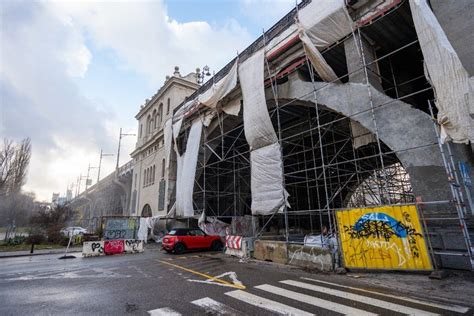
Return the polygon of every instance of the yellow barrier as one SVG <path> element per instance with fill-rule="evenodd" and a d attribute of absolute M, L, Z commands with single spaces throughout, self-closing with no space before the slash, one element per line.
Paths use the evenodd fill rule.
<path fill-rule="evenodd" d="M 432 270 L 432 266 L 415 205 L 404 205 L 402 206 L 387 206 L 346 210 L 337 212 L 340 239 L 346 268 L 356 268 L 398 270 Z"/>

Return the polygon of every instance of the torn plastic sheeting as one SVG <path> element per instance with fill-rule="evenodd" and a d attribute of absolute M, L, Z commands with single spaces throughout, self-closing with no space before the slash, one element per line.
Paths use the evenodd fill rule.
<path fill-rule="evenodd" d="M 198 102 L 197 98 L 196 98 L 189 101 L 188 101 L 179 108 L 173 116 L 173 120 L 175 121 L 183 119 L 183 118 L 192 113 L 193 113 L 195 108 L 199 106 L 199 102 Z"/>
<path fill-rule="evenodd" d="M 205 212 L 203 212 L 200 217 L 198 221 L 198 225 L 206 234 L 211 235 L 225 236 L 230 232 L 229 229 L 229 224 L 212 217 L 207 217 L 205 216 Z"/>
<path fill-rule="evenodd" d="M 245 136 L 251 150 L 257 149 L 277 142 L 278 140 L 269 115 L 266 103 L 264 87 L 264 50 L 262 49 L 239 65 L 239 77 L 244 103 L 243 117 Z"/>
<path fill-rule="evenodd" d="M 266 53 L 267 57 L 272 57 L 272 55 L 296 36 L 297 32 L 297 25 L 293 24 L 292 24 L 280 34 L 269 41 L 266 46 Z"/>
<path fill-rule="evenodd" d="M 268 215 L 280 210 L 286 202 L 285 194 L 283 186 L 283 175 L 281 151 L 279 143 L 276 143 L 251 151 L 250 155 L 251 161 L 251 189 L 252 203 L 251 207 L 253 215 Z"/>
<path fill-rule="evenodd" d="M 207 90 L 203 93 L 198 96 L 198 102 L 210 108 L 215 108 L 218 102 L 232 91 L 236 87 L 237 83 L 237 79 L 238 59 L 237 59 L 234 64 L 229 73 L 216 83 L 215 83 Z"/>
<path fill-rule="evenodd" d="M 222 109 L 223 111 L 224 112 L 229 115 L 238 116 L 240 112 L 241 106 L 241 99 L 239 98 L 232 100 L 225 105 L 224 105 Z"/>
<path fill-rule="evenodd" d="M 339 81 L 337 76 L 331 67 L 326 61 L 322 55 L 310 40 L 305 31 L 302 27 L 299 27 L 299 31 L 298 35 L 302 42 L 305 50 L 305 52 L 312 65 L 318 74 L 324 81 L 329 82 L 334 82 Z"/>
<path fill-rule="evenodd" d="M 141 217 L 140 220 L 139 228 L 137 234 L 137 239 L 147 241 L 148 235 L 147 219 L 143 217 Z"/>
<path fill-rule="evenodd" d="M 334 43 L 343 38 L 352 32 L 352 28 L 353 22 L 348 13 L 344 0 L 312 0 L 307 6 L 298 11 L 298 19 L 301 24 L 314 45 L 319 48 L 324 48 Z"/>
<path fill-rule="evenodd" d="M 462 143 L 467 143 L 469 140 L 474 141 L 474 134 L 471 127 L 470 108 L 474 105 L 472 99 L 472 90 L 468 73 L 463 66 L 459 58 L 435 16 L 425 0 L 411 0 L 409 1 L 413 19 L 429 77 L 429 80 L 434 87 L 437 99 L 436 105 L 438 109 L 438 121 L 442 126 L 443 133 L 444 133 L 455 142 Z"/>
<path fill-rule="evenodd" d="M 350 120 L 351 133 L 353 138 L 353 147 L 356 149 L 371 143 L 376 142 L 375 135 L 373 134 L 367 129 L 358 122 L 353 120 Z"/>
<path fill-rule="evenodd" d="M 195 176 L 199 150 L 203 124 L 200 118 L 197 118 L 192 124 L 186 146 L 186 150 L 183 155 L 179 156 L 177 152 L 177 171 L 176 194 L 176 215 L 181 216 L 190 217 L 194 215 L 193 200 L 193 193 Z"/>

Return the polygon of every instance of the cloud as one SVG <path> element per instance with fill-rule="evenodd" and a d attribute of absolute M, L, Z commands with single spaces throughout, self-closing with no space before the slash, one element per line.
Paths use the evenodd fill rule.
<path fill-rule="evenodd" d="M 180 23 L 168 15 L 165 5 L 160 1 L 128 2 L 111 2 L 54 2 L 54 8 L 59 15 L 68 16 L 76 23 L 81 26 L 99 48 L 112 49 L 117 55 L 126 69 L 135 71 L 147 76 L 152 84 L 160 85 L 164 82 L 165 76 L 170 74 L 175 65 L 179 65 L 183 75 L 198 68 L 208 63 L 213 69 L 218 70 L 234 57 L 238 49 L 242 50 L 252 41 L 252 37 L 246 29 L 240 26 L 236 20 L 228 20 L 222 25 L 212 25 L 205 21 L 195 21 L 184 23 Z"/>
<path fill-rule="evenodd" d="M 2 121 L 0 136 L 18 140 L 25 137 L 32 138 L 32 157 L 26 189 L 35 191 L 38 197 L 45 199 L 49 198 L 53 190 L 65 190 L 68 181 L 79 173 L 83 159 L 88 159 L 94 149 L 102 145 L 106 146 L 110 141 L 101 118 L 113 116 L 113 114 L 98 110 L 95 104 L 83 97 L 74 82 L 74 77 L 84 76 L 91 58 L 91 54 L 85 45 L 83 35 L 72 25 L 60 20 L 47 7 L 40 3 L 7 1 L 1 3 L 1 43 L 0 92 L 2 112 Z M 68 167 L 56 163 L 63 160 L 69 162 Z"/>
<path fill-rule="evenodd" d="M 32 159 L 26 189 L 35 191 L 39 199 L 49 199 L 53 191 L 64 192 L 68 184 L 76 179 L 78 173 L 87 171 L 87 163 L 96 161 L 100 147 L 109 152 L 115 152 L 117 139 L 116 130 L 118 126 L 136 126 L 135 118 L 121 116 L 123 112 L 106 103 L 110 95 L 101 96 L 102 103 L 86 98 L 89 92 L 78 89 L 77 80 L 93 80 L 88 75 L 88 69 L 94 59 L 95 49 L 110 52 L 119 60 L 114 66 L 139 74 L 152 86 L 159 88 L 175 65 L 180 65 L 182 75 L 206 64 L 217 71 L 252 41 L 252 35 L 235 20 L 228 20 L 220 25 L 199 21 L 181 23 L 168 16 L 166 8 L 161 1 L 120 2 L 102 1 L 51 1 L 41 2 L 19 1 L 2 1 L 0 5 L 1 40 L 0 61 L 0 137 L 16 138 L 31 137 L 33 146 Z M 103 175 L 113 170 L 114 159 L 107 159 L 104 163 Z M 126 148 L 133 148 L 131 137 L 126 142 Z M 127 151 L 124 147 L 122 162 L 126 161 Z M 118 85 L 117 90 L 127 89 Z"/>

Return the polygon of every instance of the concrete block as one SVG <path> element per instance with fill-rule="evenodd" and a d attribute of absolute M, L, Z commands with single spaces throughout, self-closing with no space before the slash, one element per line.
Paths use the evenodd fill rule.
<path fill-rule="evenodd" d="M 104 241 L 89 241 L 83 243 L 83 252 L 82 250 L 83 257 L 101 256 L 105 255 L 104 248 Z"/>
<path fill-rule="evenodd" d="M 124 249 L 125 253 L 139 253 L 144 251 L 144 242 L 143 240 L 131 239 L 126 239 L 124 245 Z"/>
<path fill-rule="evenodd" d="M 254 242 L 254 258 L 258 260 L 276 262 L 274 263 L 286 264 L 288 260 L 287 255 L 287 244 L 284 242 L 278 241 L 262 240 L 258 240 Z"/>
<path fill-rule="evenodd" d="M 313 247 L 299 245 L 290 244 L 288 247 L 288 264 L 321 271 L 328 272 L 333 270 L 333 261 L 331 252 L 329 250 Z"/>

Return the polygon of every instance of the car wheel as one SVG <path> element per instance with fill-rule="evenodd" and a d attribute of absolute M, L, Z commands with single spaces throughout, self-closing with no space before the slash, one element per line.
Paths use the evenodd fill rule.
<path fill-rule="evenodd" d="M 182 254 L 185 250 L 185 245 L 181 243 L 179 243 L 174 246 L 174 250 L 176 254 Z"/>
<path fill-rule="evenodd" d="M 211 246 L 211 250 L 216 251 L 218 251 L 222 249 L 222 243 L 220 241 L 216 240 L 212 242 Z"/>

